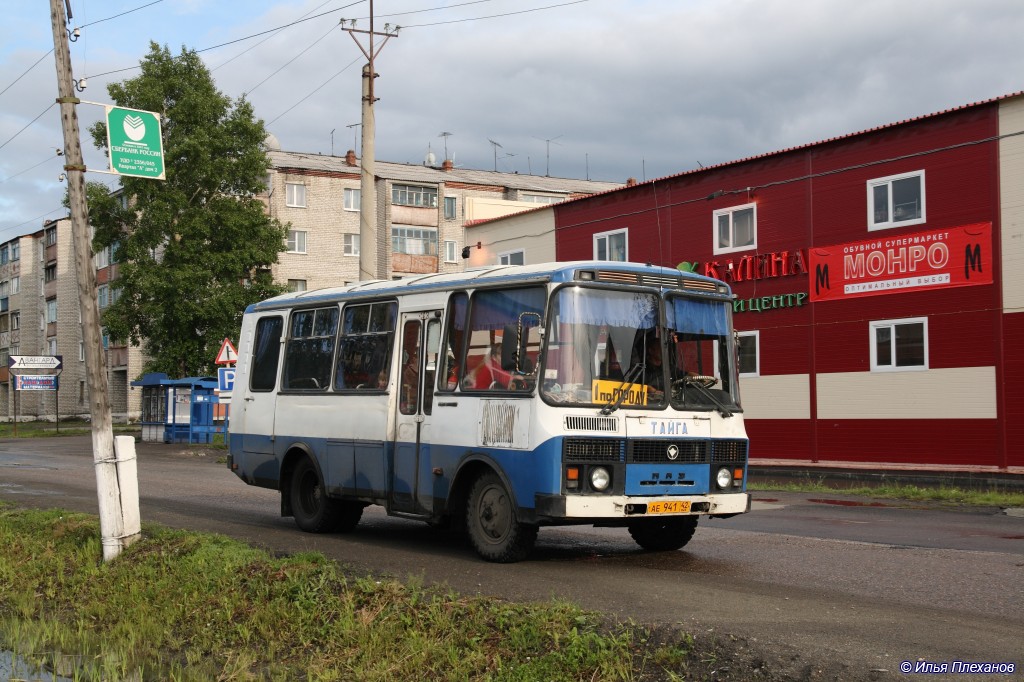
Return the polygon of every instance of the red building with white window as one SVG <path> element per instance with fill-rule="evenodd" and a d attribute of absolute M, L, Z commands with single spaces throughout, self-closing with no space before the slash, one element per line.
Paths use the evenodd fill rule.
<path fill-rule="evenodd" d="M 754 459 L 930 465 L 1024 471 L 1024 460 L 1024 184 L 1024 96 L 1020 93 L 813 144 L 676 175 L 554 206 L 556 260 L 619 259 L 690 269 L 729 281 L 737 295 L 733 318 L 741 336 L 742 397 Z"/>

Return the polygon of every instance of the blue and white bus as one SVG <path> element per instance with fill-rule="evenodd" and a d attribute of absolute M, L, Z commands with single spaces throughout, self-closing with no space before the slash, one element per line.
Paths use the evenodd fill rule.
<path fill-rule="evenodd" d="M 387 514 L 464 528 L 481 558 L 498 562 L 520 561 L 531 552 L 540 526 L 579 524 L 625 528 L 642 548 L 665 551 L 681 548 L 691 539 L 700 516 L 727 517 L 749 511 L 746 477 L 748 449 L 737 382 L 736 343 L 731 322 L 733 294 L 724 282 L 675 270 L 629 263 L 574 262 L 529 266 L 497 266 L 455 274 L 435 274 L 282 295 L 248 307 L 243 319 L 234 392 L 228 465 L 245 483 L 281 491 L 281 512 L 309 532 L 349 532 L 357 526 L 366 505 L 381 505 Z"/>

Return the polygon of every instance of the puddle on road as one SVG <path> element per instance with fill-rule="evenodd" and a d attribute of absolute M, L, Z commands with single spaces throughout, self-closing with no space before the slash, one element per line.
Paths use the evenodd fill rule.
<path fill-rule="evenodd" d="M 56 675 L 52 672 L 45 671 L 9 651 L 0 651 L 0 680 L 17 680 L 27 682 L 74 682 L 71 678 Z"/>

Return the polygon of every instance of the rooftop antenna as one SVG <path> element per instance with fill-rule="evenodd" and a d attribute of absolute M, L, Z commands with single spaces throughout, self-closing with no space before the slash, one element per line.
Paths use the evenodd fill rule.
<path fill-rule="evenodd" d="M 493 140 L 488 138 L 488 142 L 493 146 L 494 158 L 494 171 L 497 171 L 497 148 L 503 148 L 501 144 Z"/>
<path fill-rule="evenodd" d="M 561 134 L 552 138 L 543 139 L 545 138 L 535 138 L 546 142 L 546 171 L 545 176 L 550 178 L 550 144 L 555 140 L 563 136 L 565 134 Z"/>
<path fill-rule="evenodd" d="M 446 132 L 442 132 L 437 136 L 444 138 L 444 154 L 445 152 L 444 160 L 449 160 L 447 146 L 447 140 L 451 135 L 452 137 L 453 133 L 444 131 Z"/>
<path fill-rule="evenodd" d="M 331 156 L 334 156 L 334 133 L 336 129 L 332 129 L 330 132 L 331 142 Z"/>

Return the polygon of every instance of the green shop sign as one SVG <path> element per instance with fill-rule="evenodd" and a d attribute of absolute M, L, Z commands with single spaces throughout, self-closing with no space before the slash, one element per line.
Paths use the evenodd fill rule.
<path fill-rule="evenodd" d="M 165 179 L 160 120 L 158 113 L 125 108 L 106 106 L 107 138 L 111 169 L 115 174 L 154 179 Z"/>

